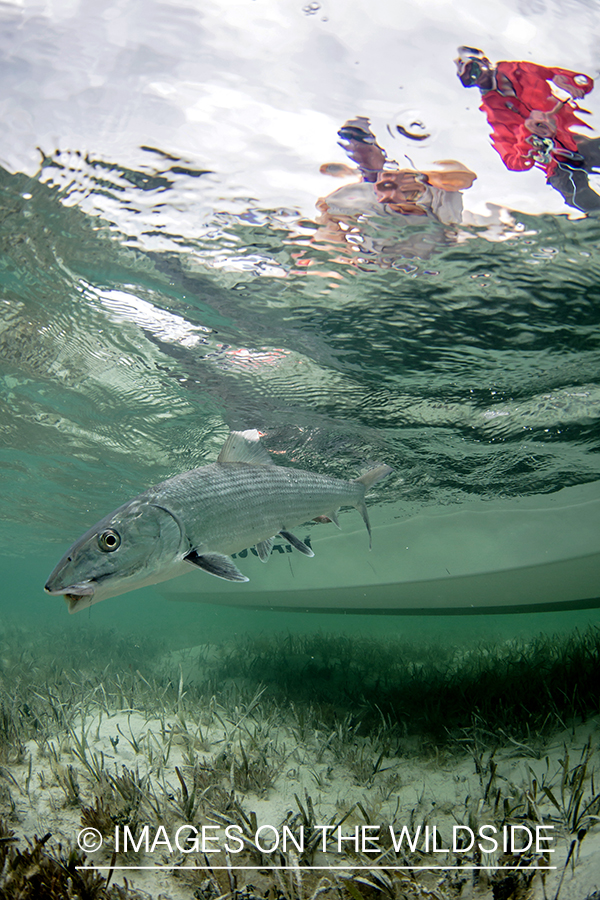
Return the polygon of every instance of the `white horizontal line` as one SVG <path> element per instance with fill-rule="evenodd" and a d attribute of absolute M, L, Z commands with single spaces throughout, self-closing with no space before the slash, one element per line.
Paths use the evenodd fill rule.
<path fill-rule="evenodd" d="M 207 871 L 216 870 L 254 870 L 259 871 L 282 870 L 303 871 L 326 870 L 396 871 L 417 870 L 492 870 L 496 871 L 515 870 L 525 871 L 530 870 L 538 870 L 543 871 L 556 870 L 558 866 L 497 866 L 489 865 L 471 866 L 467 865 L 447 866 L 354 866 L 350 865 L 328 866 L 271 866 L 267 865 L 259 866 L 244 866 L 240 865 L 218 866 L 167 865 L 163 866 L 75 866 L 76 870 L 90 870 L 94 871 L 107 870 L 113 871 L 120 870 L 203 870 Z"/>

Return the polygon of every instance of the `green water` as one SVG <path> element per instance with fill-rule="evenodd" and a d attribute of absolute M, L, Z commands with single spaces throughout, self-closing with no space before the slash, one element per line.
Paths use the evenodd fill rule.
<path fill-rule="evenodd" d="M 466 229 L 464 242 L 438 253 L 434 269 L 416 259 L 412 275 L 386 267 L 364 272 L 315 244 L 302 246 L 315 265 L 302 272 L 295 264 L 299 239 L 292 215 L 265 211 L 248 216 L 220 215 L 219 228 L 187 241 L 185 248 L 151 251 L 120 232 L 112 222 L 79 211 L 47 162 L 36 178 L 2 172 L 2 374 L 3 608 L 11 621 L 62 623 L 64 628 L 119 627 L 165 634 L 187 645 L 242 632 L 326 629 L 355 633 L 452 636 L 509 635 L 568 629 L 598 620 L 594 610 L 456 622 L 431 618 L 394 621 L 368 617 L 287 615 L 168 603 L 149 590 L 113 599 L 71 621 L 60 600 L 42 595 L 45 577 L 69 544 L 101 515 L 149 485 L 214 459 L 229 428 L 260 428 L 264 442 L 282 463 L 349 478 L 372 460 L 385 459 L 395 474 L 373 490 L 371 505 L 405 504 L 408 511 L 478 499 L 506 499 L 551 492 L 598 479 L 597 296 L 599 229 L 596 221 L 516 214 L 508 241 L 490 244 L 477 228 Z M 93 191 L 116 195 L 124 178 L 134 196 L 144 175 L 110 165 L 99 180 L 95 166 L 86 171 Z M 186 174 L 169 178 L 158 167 L 154 182 L 141 184 L 156 203 L 177 197 Z M 234 246 L 236 261 L 251 260 L 239 273 L 214 268 L 214 258 L 230 258 Z M 257 254 L 279 270 L 257 275 Z"/>

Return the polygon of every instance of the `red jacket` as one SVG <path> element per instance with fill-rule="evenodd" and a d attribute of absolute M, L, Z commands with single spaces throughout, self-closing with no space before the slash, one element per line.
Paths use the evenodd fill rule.
<path fill-rule="evenodd" d="M 495 89 L 483 93 L 480 109 L 485 113 L 492 130 L 491 141 L 507 168 L 517 171 L 528 170 L 536 164 L 545 171 L 548 177 L 554 172 L 561 158 L 568 158 L 571 153 L 577 153 L 577 145 L 570 130 L 575 125 L 590 127 L 575 115 L 570 103 L 566 103 L 561 109 L 554 113 L 557 125 L 556 135 L 545 143 L 531 134 L 524 124 L 532 110 L 551 112 L 558 101 L 551 89 L 549 82 L 560 75 L 572 86 L 589 93 L 594 87 L 593 79 L 586 75 L 559 68 L 551 68 L 524 61 L 503 61 L 498 63 L 496 71 L 497 83 L 501 84 L 502 76 L 506 77 L 514 89 L 515 97 Z"/>

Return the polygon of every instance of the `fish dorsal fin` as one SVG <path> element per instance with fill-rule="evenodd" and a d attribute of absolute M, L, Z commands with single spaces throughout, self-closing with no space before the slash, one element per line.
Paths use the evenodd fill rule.
<path fill-rule="evenodd" d="M 232 431 L 227 439 L 220 452 L 217 461 L 221 463 L 241 462 L 256 465 L 274 465 L 273 461 L 268 452 L 260 442 L 260 436 L 256 429 L 240 432 Z"/>

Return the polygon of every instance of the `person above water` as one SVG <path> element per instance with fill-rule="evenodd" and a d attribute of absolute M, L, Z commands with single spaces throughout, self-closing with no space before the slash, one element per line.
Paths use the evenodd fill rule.
<path fill-rule="evenodd" d="M 339 163 L 328 163 L 321 166 L 321 172 L 336 177 L 359 176 L 360 180 L 347 184 L 317 202 L 321 214 L 317 221 L 320 228 L 314 242 L 346 244 L 351 256 L 358 253 L 381 265 L 391 265 L 398 259 L 415 258 L 425 259 L 457 239 L 456 229 L 449 227 L 461 224 L 463 211 L 461 190 L 471 187 L 477 175 L 455 160 L 443 160 L 422 171 L 412 168 L 400 168 L 396 162 L 389 160 L 371 131 L 369 120 L 361 116 L 347 121 L 338 132 L 341 146 L 358 168 L 354 169 Z M 404 226 L 411 226 L 410 232 L 404 231 Z M 387 223 L 382 217 L 392 216 Z"/>
<path fill-rule="evenodd" d="M 459 191 L 470 188 L 476 178 L 475 174 L 462 164 L 454 160 L 443 160 L 433 164 L 442 168 L 435 170 L 420 171 L 414 168 L 401 168 L 393 161 L 388 160 L 385 151 L 378 145 L 375 137 L 371 131 L 369 119 L 361 116 L 346 121 L 338 133 L 341 139 L 340 144 L 351 160 L 357 164 L 361 182 L 373 185 L 374 195 L 368 187 L 362 193 L 386 207 L 387 211 L 404 216 L 427 216 L 443 224 L 459 224 L 462 216 L 462 196 Z M 329 174 L 339 174 L 330 170 L 338 164 L 327 164 L 320 169 Z"/>
<path fill-rule="evenodd" d="M 347 120 L 339 130 L 337 135 L 342 139 L 338 142 L 351 160 L 357 164 L 363 182 L 374 183 L 377 179 L 378 174 L 384 167 L 386 160 L 386 153 L 377 143 L 375 136 L 371 131 L 369 118 L 362 116 L 358 116 L 352 119 Z"/>
<path fill-rule="evenodd" d="M 574 111 L 584 112 L 576 103 L 594 88 L 593 79 L 586 74 L 555 67 L 547 67 L 524 61 L 501 61 L 494 66 L 481 50 L 463 46 L 458 48 L 459 55 L 455 62 L 459 79 L 465 87 L 478 87 L 482 96 L 481 108 L 492 127 L 491 141 L 507 168 L 513 171 L 525 171 L 537 166 L 545 172 L 548 183 L 562 195 L 567 205 L 585 212 L 600 210 L 600 196 L 589 186 L 588 173 L 594 167 L 600 165 L 600 141 L 572 132 L 574 126 L 590 128 Z M 553 91 L 552 85 L 567 95 L 563 100 Z"/>
<path fill-rule="evenodd" d="M 434 163 L 441 169 L 437 170 L 418 171 L 413 169 L 381 170 L 373 187 L 379 204 L 385 204 L 390 211 L 406 216 L 428 216 L 445 225 L 461 223 L 463 207 L 461 191 L 471 187 L 476 178 L 475 174 L 464 165 L 454 160 L 445 160 Z"/>

